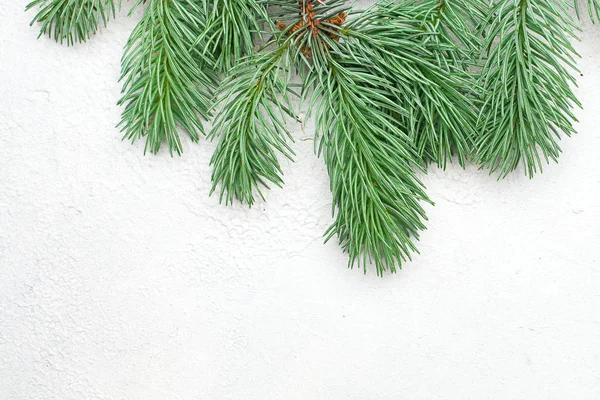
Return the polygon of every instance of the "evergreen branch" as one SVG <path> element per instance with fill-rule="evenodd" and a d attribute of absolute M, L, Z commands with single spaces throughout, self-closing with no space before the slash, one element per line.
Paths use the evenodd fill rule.
<path fill-rule="evenodd" d="M 210 54 L 214 62 L 213 68 L 218 72 L 226 73 L 237 66 L 237 62 L 244 57 L 253 53 L 256 39 L 262 37 L 263 23 L 271 23 L 267 13 L 267 8 L 265 0 L 199 0 L 207 17 L 206 27 L 199 41 L 201 45 L 203 55 Z"/>
<path fill-rule="evenodd" d="M 407 111 L 406 115 L 397 115 L 398 123 L 407 127 L 420 156 L 426 161 L 433 161 L 443 168 L 455 153 L 460 165 L 464 165 L 473 146 L 474 128 L 477 116 L 473 104 L 479 93 L 465 62 L 466 49 L 457 46 L 450 38 L 450 33 L 442 34 L 439 4 L 424 3 L 408 0 L 380 2 L 353 21 L 342 32 L 346 39 L 342 46 L 357 60 L 366 65 L 371 64 L 381 76 L 385 76 L 399 91 L 397 101 L 401 102 Z M 474 35 L 465 31 L 461 34 L 470 47 L 475 45 Z M 467 27 L 455 27 L 456 34 Z"/>
<path fill-rule="evenodd" d="M 40 7 L 40 9 L 31 22 L 30 26 L 36 23 L 41 23 L 41 27 L 39 36 L 46 35 L 60 43 L 66 42 L 67 45 L 72 45 L 77 42 L 84 42 L 91 38 L 98 30 L 101 24 L 106 25 L 110 19 L 115 16 L 116 9 L 120 7 L 120 0 L 35 0 L 26 5 L 26 11 L 36 7 Z"/>
<path fill-rule="evenodd" d="M 419 201 L 429 201 L 422 184 L 416 176 L 413 167 L 419 164 L 419 158 L 413 153 L 411 141 L 389 114 L 405 114 L 405 110 L 389 96 L 397 90 L 388 80 L 377 75 L 375 70 L 369 65 L 325 51 L 321 54 L 315 52 L 315 77 L 308 80 L 315 83 L 314 97 L 320 99 L 313 105 L 317 115 L 317 134 L 320 138 L 320 144 L 329 173 L 335 220 L 326 233 L 326 241 L 336 235 L 343 249 L 349 253 L 349 267 L 362 265 L 366 274 L 367 264 L 374 263 L 379 276 L 386 271 L 396 272 L 396 267 L 411 257 L 411 252 L 418 252 L 412 239 L 418 239 L 420 230 L 426 229 L 422 221 L 427 218 Z"/>
<path fill-rule="evenodd" d="M 581 106 L 570 87 L 577 84 L 568 69 L 576 71 L 575 60 L 577 54 L 568 39 L 576 37 L 574 24 L 570 17 L 566 4 L 558 0 L 501 0 L 492 8 L 490 18 L 490 33 L 486 47 L 491 49 L 481 77 L 482 83 L 489 93 L 479 117 L 478 130 L 481 134 L 477 142 L 479 160 L 482 166 L 490 168 L 491 172 L 498 171 L 502 179 L 522 162 L 526 174 L 530 177 L 542 169 L 543 161 L 557 160 L 561 151 L 558 142 L 562 134 L 569 136 L 575 132 L 573 125 L 576 119 L 572 111 L 574 105 Z"/>
<path fill-rule="evenodd" d="M 437 32 L 436 39 L 440 43 L 457 45 L 450 51 L 444 51 L 440 53 L 439 63 L 452 63 L 466 71 L 477 64 L 477 60 L 483 44 L 481 34 L 488 11 L 487 2 L 479 0 L 429 0 L 433 11 L 430 23 L 424 25 Z"/>
<path fill-rule="evenodd" d="M 261 188 L 269 188 L 269 184 L 283 185 L 282 172 L 277 155 L 281 154 L 291 160 L 294 153 L 286 141 L 293 140 L 285 126 L 286 115 L 296 119 L 288 95 L 292 71 L 295 63 L 301 57 L 306 58 L 310 52 L 306 38 L 313 36 L 312 31 L 315 27 L 307 18 L 315 17 L 317 13 L 330 12 L 342 0 L 331 0 L 328 5 L 320 4 L 313 8 L 311 0 L 301 2 L 288 0 L 269 1 L 269 5 L 280 8 L 277 15 L 294 22 L 287 27 L 280 19 L 277 24 L 280 31 L 275 33 L 271 41 L 265 46 L 274 45 L 276 49 L 261 52 L 246 58 L 233 71 L 232 75 L 222 88 L 220 103 L 224 106 L 216 119 L 211 138 L 220 137 L 219 143 L 211 161 L 214 166 L 212 194 L 220 184 L 220 201 L 230 204 L 235 199 L 252 206 L 255 200 L 255 192 L 264 200 Z"/>
<path fill-rule="evenodd" d="M 133 142 L 139 138 L 146 137 L 145 152 L 157 153 L 165 139 L 171 153 L 181 154 L 183 149 L 177 126 L 183 128 L 194 142 L 199 141 L 199 133 L 205 134 L 200 118 L 208 119 L 210 116 L 212 92 L 216 78 L 209 68 L 195 59 L 193 47 L 204 27 L 203 11 L 195 0 L 149 0 L 143 18 L 133 31 L 126 45 L 125 52 L 122 62 L 123 95 L 118 104 L 125 106 L 120 124 L 125 137 Z"/>
<path fill-rule="evenodd" d="M 221 90 L 222 109 L 217 116 L 210 138 L 220 137 L 217 148 L 211 160 L 214 169 L 212 174 L 213 186 L 211 194 L 221 185 L 220 200 L 230 205 L 235 199 L 252 206 L 255 200 L 254 195 L 256 191 L 264 201 L 261 187 L 269 188 L 269 182 L 279 186 L 283 185 L 282 172 L 277 156 L 278 152 L 291 160 L 294 153 L 286 141 L 293 140 L 286 127 L 286 115 L 294 116 L 288 96 L 291 69 L 288 51 L 290 41 L 288 40 L 275 49 L 255 54 L 239 64 Z"/>

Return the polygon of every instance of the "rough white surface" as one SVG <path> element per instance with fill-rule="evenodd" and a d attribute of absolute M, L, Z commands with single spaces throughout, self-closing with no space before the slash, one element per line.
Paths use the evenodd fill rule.
<path fill-rule="evenodd" d="M 297 163 L 285 165 L 286 189 L 270 191 L 267 202 L 251 210 L 238 206 L 226 208 L 207 196 L 210 186 L 209 159 L 215 143 L 186 144 L 184 157 L 172 159 L 166 154 L 142 157 L 142 144 L 121 143 L 118 130 L 119 62 L 123 45 L 139 14 L 129 19 L 123 15 L 88 44 L 66 49 L 47 39 L 36 40 L 37 27 L 29 28 L 23 1 L 1 1 L 0 20 L 0 400 L 193 399 L 300 399 L 389 400 L 408 399 L 600 399 L 600 111 L 600 28 L 584 23 L 583 41 L 576 45 L 582 56 L 579 96 L 586 109 L 580 113 L 579 135 L 564 142 L 562 160 L 531 181 L 518 173 L 500 182 L 471 166 L 464 170 L 452 165 L 445 173 L 434 169 L 424 179 L 436 206 L 428 208 L 430 221 L 419 245 L 421 253 L 397 275 L 382 278 L 346 268 L 346 258 L 335 242 L 322 245 L 322 234 L 332 220 L 326 170 L 313 155 L 312 126 L 295 130 Z"/>

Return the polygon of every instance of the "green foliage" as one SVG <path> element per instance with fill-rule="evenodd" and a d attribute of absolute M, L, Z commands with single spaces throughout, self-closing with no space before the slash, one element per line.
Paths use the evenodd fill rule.
<path fill-rule="evenodd" d="M 125 137 L 133 142 L 137 139 L 146 137 L 145 151 L 157 153 L 165 140 L 168 145 L 170 153 L 182 154 L 182 143 L 177 128 L 180 127 L 188 133 L 192 141 L 197 142 L 200 134 L 204 134 L 201 118 L 209 119 L 210 115 L 212 94 L 211 90 L 215 85 L 216 78 L 211 69 L 207 68 L 207 63 L 199 63 L 194 56 L 193 46 L 203 30 L 204 22 L 201 9 L 196 0 L 149 0 L 142 19 L 133 31 L 127 43 L 122 63 L 123 95 L 119 103 L 125 105 L 120 124 Z"/>
<path fill-rule="evenodd" d="M 116 10 L 120 5 L 120 1 L 110 0 L 34 0 L 26 6 L 26 11 L 36 7 L 40 7 L 39 11 L 33 19 L 31 25 L 35 23 L 41 23 L 40 36 L 45 35 L 52 37 L 58 42 L 72 45 L 77 42 L 85 42 L 98 31 L 101 24 L 106 25 L 109 20 L 114 17 Z"/>
<path fill-rule="evenodd" d="M 262 189 L 269 188 L 270 184 L 282 187 L 283 179 L 278 154 L 292 160 L 294 153 L 287 141 L 293 141 L 285 125 L 287 117 L 297 118 L 290 101 L 289 94 L 292 93 L 290 83 L 294 67 L 299 68 L 298 61 L 302 49 L 305 45 L 300 42 L 307 37 L 308 25 L 291 33 L 293 26 L 302 21 L 302 16 L 296 11 L 300 8 L 297 1 L 277 0 L 269 3 L 273 6 L 277 6 L 278 10 L 271 14 L 271 18 L 281 18 L 290 22 L 289 26 L 281 31 L 272 32 L 272 39 L 266 44 L 261 52 L 241 60 L 222 86 L 218 104 L 222 108 L 215 120 L 211 138 L 219 137 L 219 143 L 211 161 L 214 168 L 212 177 L 213 183 L 212 193 L 220 186 L 220 201 L 230 204 L 236 199 L 251 206 L 255 203 L 255 193 L 264 200 Z M 332 8 L 336 0 L 320 8 L 327 10 Z M 290 16 L 289 9 L 295 10 L 296 14 Z M 273 28 L 269 23 L 265 28 L 267 31 Z M 232 28 L 219 27 L 225 31 Z"/>
<path fill-rule="evenodd" d="M 294 153 L 286 141 L 293 140 L 285 126 L 286 122 L 286 115 L 294 116 L 288 94 L 291 72 L 289 43 L 247 59 L 236 67 L 221 89 L 223 107 L 217 116 L 211 137 L 220 137 L 218 145 L 210 163 L 215 167 L 212 178 L 214 184 L 212 191 L 221 183 L 220 199 L 229 205 L 235 199 L 253 206 L 255 191 L 264 199 L 260 186 L 268 188 L 270 182 L 279 186 L 283 185 L 282 173 L 277 154 L 281 154 L 291 160 Z"/>
<path fill-rule="evenodd" d="M 262 37 L 263 23 L 270 22 L 267 13 L 265 2 L 260 0 L 196 0 L 201 4 L 203 17 L 206 21 L 206 27 L 198 41 L 203 50 L 202 55 L 214 59 L 214 69 L 219 72 L 225 73 L 236 67 L 238 61 L 245 56 L 252 54 L 256 41 Z"/>
<path fill-rule="evenodd" d="M 357 19 L 348 23 L 344 32 L 343 52 L 348 53 L 365 65 L 370 64 L 378 69 L 378 74 L 387 78 L 392 86 L 398 89 L 397 99 L 407 111 L 404 115 L 397 114 L 398 123 L 406 127 L 417 148 L 419 155 L 426 161 L 432 161 L 444 168 L 456 153 L 460 165 L 464 165 L 473 146 L 474 129 L 476 118 L 473 101 L 478 93 L 471 75 L 465 70 L 464 59 L 470 48 L 460 47 L 449 39 L 451 30 L 459 34 L 465 27 L 457 26 L 443 34 L 440 16 L 449 11 L 441 11 L 439 2 L 415 3 L 415 1 L 381 1 L 374 7 L 360 15 Z M 461 37 L 473 47 L 476 39 L 464 33 Z"/>
<path fill-rule="evenodd" d="M 435 37 L 437 41 L 448 45 L 455 44 L 458 49 L 454 48 L 449 52 L 441 52 L 445 56 L 438 61 L 443 63 L 446 60 L 465 67 L 472 67 L 477 65 L 477 59 L 480 53 L 482 46 L 482 37 L 478 34 L 484 25 L 485 19 L 489 11 L 489 6 L 487 1 L 475 0 L 429 0 L 429 7 L 433 10 L 431 20 L 430 26 L 437 29 Z"/>
<path fill-rule="evenodd" d="M 428 0 L 379 0 L 367 10 L 354 10 L 342 0 L 138 0 L 134 6 L 145 5 L 144 14 L 127 43 L 122 63 L 123 96 L 119 102 L 124 107 L 121 125 L 125 138 L 134 141 L 146 137 L 145 151 L 156 153 L 166 141 L 171 154 L 183 152 L 179 130 L 185 131 L 195 143 L 204 132 L 202 121 L 216 115 L 209 138 L 219 140 L 211 160 L 213 188 L 226 205 L 238 201 L 252 206 L 271 185 L 284 185 L 279 157 L 294 158 L 287 122 L 297 119 L 293 99 L 296 79 L 301 80 L 300 101 L 316 119 L 315 151 L 324 158 L 329 173 L 334 221 L 326 233 L 326 240 L 337 237 L 343 249 L 349 253 L 349 266 L 366 267 L 374 263 L 378 275 L 395 271 L 418 250 L 415 244 L 427 218 L 422 204 L 431 203 L 418 176 L 430 161 L 443 168 L 454 159 L 462 166 L 473 159 L 502 177 L 522 165 L 529 176 L 541 170 L 543 163 L 559 158 L 559 138 L 575 133 L 573 108 L 580 105 L 573 92 L 576 54 L 570 42 L 577 37 L 567 0 Z M 33 22 L 41 22 L 41 32 L 68 44 L 86 40 L 113 16 L 119 0 L 35 0 L 26 8 L 41 7 Z M 600 20 L 600 0 L 587 0 L 588 12 L 593 21 Z"/>
<path fill-rule="evenodd" d="M 397 91 L 387 80 L 379 77 L 365 65 L 350 58 L 343 58 L 325 54 L 325 58 L 319 61 L 315 83 L 317 125 L 324 156 L 328 169 L 333 200 L 333 205 L 336 210 L 335 220 L 327 233 L 327 240 L 336 234 L 343 249 L 349 253 L 349 266 L 362 265 L 365 271 L 368 264 L 374 262 L 378 274 L 382 275 L 386 271 L 396 272 L 396 266 L 411 257 L 411 252 L 417 250 L 412 241 L 418 238 L 418 232 L 425 228 L 422 220 L 427 218 L 419 201 L 428 201 L 423 186 L 416 176 L 413 167 L 419 163 L 418 156 L 413 152 L 409 137 L 389 115 L 407 113 L 389 94 Z"/>
<path fill-rule="evenodd" d="M 336 235 L 343 249 L 349 253 L 349 266 L 357 265 L 366 271 L 367 265 L 373 262 L 379 275 L 387 271 L 393 272 L 417 250 L 412 239 L 418 239 L 419 231 L 425 228 L 423 221 L 426 217 L 420 201 L 429 201 L 413 168 L 418 167 L 421 161 L 404 126 L 398 124 L 394 116 L 407 116 L 403 96 L 407 93 L 390 78 L 400 71 L 386 64 L 387 59 L 378 60 L 378 55 L 392 53 L 376 46 L 357 48 L 354 43 L 363 43 L 350 34 L 352 23 L 346 29 L 338 26 L 345 18 L 342 2 L 331 1 L 324 5 L 316 5 L 307 11 L 306 20 L 291 21 L 287 31 L 295 48 L 296 69 L 304 72 L 304 97 L 311 96 L 309 114 L 315 113 L 317 130 L 315 143 L 327 166 L 333 199 L 334 222 L 325 235 L 327 241 Z"/>
<path fill-rule="evenodd" d="M 502 178 L 522 164 L 527 175 L 531 177 L 542 168 L 544 161 L 557 160 L 561 151 L 558 142 L 562 134 L 569 136 L 575 132 L 573 124 L 576 120 L 572 111 L 573 105 L 580 106 L 570 86 L 577 83 L 568 70 L 576 70 L 575 61 L 576 53 L 568 39 L 575 38 L 576 29 L 569 15 L 566 3 L 541 0 L 501 0 L 492 8 L 488 24 L 489 30 L 486 48 L 491 48 L 488 58 L 481 75 L 481 82 L 488 93 L 479 117 L 478 128 L 480 135 L 477 145 L 479 162 L 492 171 L 498 171 Z"/>

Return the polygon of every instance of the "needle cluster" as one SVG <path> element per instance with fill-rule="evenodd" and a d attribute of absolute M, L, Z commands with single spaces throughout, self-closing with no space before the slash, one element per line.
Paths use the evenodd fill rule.
<path fill-rule="evenodd" d="M 145 140 L 145 150 L 156 154 L 165 143 L 171 154 L 181 154 L 184 148 L 180 135 L 185 132 L 194 143 L 204 135 L 218 143 L 211 162 L 213 190 L 226 205 L 237 201 L 252 206 L 270 187 L 284 185 L 281 158 L 293 160 L 294 150 L 289 125 L 299 121 L 300 107 L 316 118 L 315 151 L 327 165 L 332 196 L 333 223 L 324 236 L 336 239 L 349 255 L 349 267 L 375 267 L 377 275 L 396 271 L 418 251 L 416 243 L 427 219 L 424 204 L 433 204 L 419 178 L 431 163 L 443 168 L 453 161 L 463 166 L 472 161 L 502 178 L 519 167 L 531 177 L 560 155 L 559 140 L 575 133 L 574 108 L 581 106 L 574 94 L 577 55 L 571 43 L 579 33 L 570 11 L 580 14 L 575 1 L 559 0 L 379 0 L 367 10 L 354 9 L 342 0 L 138 0 L 135 6 L 144 6 L 144 14 L 127 42 L 122 63 L 123 96 L 118 103 L 124 107 L 120 127 L 128 141 Z M 119 5 L 118 0 L 35 0 L 26 7 L 40 9 L 33 21 L 41 23 L 41 32 L 69 45 L 87 40 L 113 17 Z M 600 21 L 600 0 L 586 0 L 590 19 Z M 206 121 L 212 122 L 210 130 L 204 127 Z"/>

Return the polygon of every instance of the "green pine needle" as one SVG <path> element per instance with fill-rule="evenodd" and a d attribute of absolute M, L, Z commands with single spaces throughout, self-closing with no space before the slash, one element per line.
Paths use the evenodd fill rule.
<path fill-rule="evenodd" d="M 178 126 L 188 133 L 192 141 L 197 142 L 200 134 L 204 134 L 201 118 L 208 119 L 210 116 L 212 92 L 216 79 L 214 73 L 203 63 L 199 63 L 194 55 L 196 42 L 202 33 L 204 25 L 202 10 L 196 0 L 149 0 L 143 18 L 135 28 L 128 40 L 122 62 L 123 96 L 119 102 L 125 106 L 120 124 L 125 138 L 133 142 L 142 137 L 146 138 L 145 150 L 156 154 L 165 140 L 171 154 L 181 154 L 183 150 L 181 139 L 178 132 Z"/>
<path fill-rule="evenodd" d="M 241 62 L 234 70 L 230 78 L 221 89 L 221 99 L 222 109 L 216 118 L 211 137 L 219 137 L 219 143 L 211 161 L 214 168 L 212 193 L 221 184 L 220 200 L 230 205 L 235 199 L 253 206 L 255 192 L 264 200 L 261 187 L 269 188 L 269 182 L 279 186 L 283 185 L 282 172 L 277 155 L 281 154 L 291 160 L 294 153 L 286 141 L 293 140 L 285 126 L 286 122 L 286 115 L 294 116 L 288 96 L 291 68 L 288 51 L 289 41 L 274 50 L 260 53 Z"/>
<path fill-rule="evenodd" d="M 343 249 L 349 253 L 349 266 L 362 265 L 365 272 L 368 264 L 374 263 L 379 276 L 386 271 L 393 272 L 417 250 L 412 240 L 418 240 L 420 230 L 426 229 L 423 223 L 426 217 L 420 202 L 429 200 L 413 169 L 419 162 L 417 155 L 413 152 L 410 138 L 389 116 L 390 112 L 402 114 L 406 112 L 388 96 L 396 90 L 385 80 L 380 78 L 365 66 L 349 59 L 343 60 L 326 55 L 318 69 L 319 77 L 316 81 L 315 93 L 320 99 L 316 106 L 318 135 L 321 139 L 324 158 L 328 168 L 336 220 L 326 233 L 327 240 L 336 235 Z"/>
<path fill-rule="evenodd" d="M 444 51 L 440 52 L 445 56 L 440 58 L 439 62 L 443 63 L 446 61 L 459 65 L 466 69 L 477 65 L 478 56 L 483 44 L 480 32 L 488 12 L 488 2 L 479 0 L 428 0 L 432 10 L 431 23 L 427 25 L 431 28 L 436 28 L 438 33 L 436 40 L 441 43 L 451 44 L 455 44 L 457 48 L 453 48 L 450 52 Z"/>
<path fill-rule="evenodd" d="M 573 92 L 576 53 L 571 43 L 578 32 L 570 16 L 573 0 L 462 0 L 379 0 L 366 11 L 353 10 L 345 0 L 137 0 L 134 7 L 145 4 L 145 13 L 128 40 L 122 62 L 123 95 L 118 104 L 125 105 L 120 124 L 125 140 L 145 139 L 145 151 L 157 153 L 165 141 L 171 154 L 183 152 L 180 130 L 196 142 L 204 132 L 202 122 L 218 109 L 209 138 L 219 140 L 212 160 L 212 193 L 218 190 L 221 203 L 230 204 L 236 200 L 252 206 L 268 187 L 284 185 L 279 157 L 293 158 L 292 138 L 286 126 L 289 117 L 297 119 L 290 99 L 296 76 L 302 80 L 300 100 L 316 118 L 315 152 L 324 158 L 330 179 L 334 222 L 326 232 L 326 240 L 337 237 L 344 251 L 349 253 L 349 267 L 374 265 L 378 275 L 396 271 L 418 250 L 415 244 L 427 218 L 422 204 L 431 202 L 416 174 L 432 162 L 443 168 L 454 159 L 462 166 L 473 159 L 502 178 L 522 164 L 529 177 L 560 155 L 559 139 L 575 133 L 573 108 L 580 105 Z M 120 0 L 34 0 L 26 8 L 41 7 L 33 22 L 41 22 L 41 33 L 68 44 L 85 41 L 113 16 Z M 586 0 L 591 21 L 600 21 L 600 0 Z"/>
<path fill-rule="evenodd" d="M 30 24 L 41 23 L 40 36 L 45 35 L 54 39 L 58 42 L 62 44 L 72 45 L 77 42 L 85 42 L 93 36 L 98 30 L 102 23 L 105 26 L 110 19 L 114 17 L 116 11 L 120 6 L 120 0 L 34 0 L 26 6 L 26 11 L 36 7 L 40 7 L 40 9 Z"/>
<path fill-rule="evenodd" d="M 477 143 L 480 165 L 499 172 L 499 177 L 504 177 L 522 163 L 526 174 L 530 177 L 542 169 L 544 162 L 557 161 L 561 150 L 558 143 L 562 134 L 569 136 L 575 132 L 573 125 L 576 119 L 572 111 L 574 105 L 581 106 L 571 88 L 577 83 L 569 70 L 576 71 L 575 60 L 578 56 L 570 42 L 570 38 L 576 38 L 576 29 L 570 17 L 567 4 L 560 1 L 536 0 L 501 0 L 492 8 L 489 20 L 489 35 L 486 47 L 491 49 L 481 76 L 482 84 L 488 93 L 479 117 L 478 128 L 480 135 Z"/>
<path fill-rule="evenodd" d="M 304 84 L 314 88 L 309 112 L 316 114 L 317 135 L 315 140 L 327 166 L 333 200 L 332 204 L 335 220 L 326 233 L 326 241 L 336 236 L 343 250 L 349 252 L 349 267 L 361 266 L 366 274 L 367 265 L 374 263 L 378 276 L 387 271 L 394 273 L 417 250 L 413 241 L 418 239 L 426 217 L 421 201 L 430 202 L 415 172 L 421 161 L 406 130 L 393 116 L 407 116 L 404 102 L 398 101 L 405 92 L 402 87 L 395 86 L 383 64 L 369 62 L 359 46 L 352 46 L 351 42 L 362 43 L 355 37 L 372 38 L 367 34 L 363 37 L 358 23 L 341 29 L 326 23 L 314 30 L 308 30 L 306 34 L 298 34 L 298 42 L 306 45 L 313 57 L 308 62 L 309 73 Z M 383 55 L 391 51 L 387 49 L 379 49 Z M 340 42 L 336 38 L 337 32 L 342 35 Z M 376 45 L 365 50 L 377 50 Z M 388 40 L 394 44 L 394 38 Z M 377 59 L 377 54 L 370 55 Z"/>
<path fill-rule="evenodd" d="M 214 62 L 213 68 L 218 72 L 227 73 L 236 66 L 239 60 L 253 53 L 255 42 L 262 37 L 263 26 L 264 22 L 271 22 L 268 17 L 266 2 L 259 0 L 196 0 L 202 7 L 207 20 L 206 27 L 200 40 L 204 55 L 210 55 Z"/>
<path fill-rule="evenodd" d="M 465 70 L 464 59 L 468 49 L 460 47 L 449 39 L 441 26 L 439 3 L 408 1 L 382 1 L 348 24 L 344 32 L 346 39 L 343 45 L 345 51 L 365 65 L 376 67 L 378 76 L 385 76 L 393 87 L 399 89 L 398 100 L 407 111 L 406 115 L 396 115 L 399 124 L 406 127 L 421 157 L 426 161 L 433 161 L 443 168 L 456 155 L 460 165 L 464 165 L 473 146 L 474 129 L 476 118 L 473 101 L 478 93 L 472 75 Z M 471 45 L 475 45 L 475 36 L 463 32 L 466 27 L 458 26 L 452 29 Z"/>

